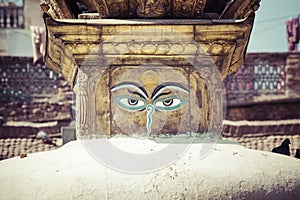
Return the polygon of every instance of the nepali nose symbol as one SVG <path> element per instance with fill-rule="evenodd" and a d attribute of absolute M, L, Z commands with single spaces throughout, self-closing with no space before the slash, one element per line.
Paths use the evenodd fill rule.
<path fill-rule="evenodd" d="M 152 104 L 148 104 L 146 107 L 147 115 L 147 123 L 146 125 L 148 136 L 150 136 L 151 132 L 152 116 L 155 110 L 154 106 Z"/>
<path fill-rule="evenodd" d="M 171 90 L 175 90 L 180 91 L 186 93 L 190 92 L 183 86 L 177 83 L 169 82 L 161 84 L 156 87 L 152 93 L 151 98 L 145 89 L 141 86 L 136 83 L 132 82 L 123 82 L 116 85 L 111 88 L 111 93 L 121 89 L 126 89 L 123 94 L 115 97 L 114 100 L 117 104 L 119 106 L 123 109 L 130 111 L 138 111 L 140 112 L 146 110 L 147 115 L 146 116 L 146 127 L 148 136 L 152 135 L 151 134 L 151 128 L 153 120 L 153 114 L 157 111 L 171 111 L 176 109 L 180 107 L 188 101 L 180 96 L 172 94 Z"/>

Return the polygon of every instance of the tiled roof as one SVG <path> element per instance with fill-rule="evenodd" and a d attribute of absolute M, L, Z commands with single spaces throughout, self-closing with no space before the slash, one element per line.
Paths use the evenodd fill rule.
<path fill-rule="evenodd" d="M 44 151 L 53 150 L 59 148 L 56 144 L 59 139 L 60 141 L 60 138 L 53 138 L 53 144 L 45 144 L 41 139 L 31 138 L 7 138 L 3 139 L 0 139 L 0 160 L 1 160 L 13 157 L 20 156 L 20 154 L 27 154 Z"/>
<path fill-rule="evenodd" d="M 300 136 L 299 134 L 297 135 L 277 135 L 261 136 L 257 136 L 253 135 L 252 137 L 223 137 L 224 140 L 229 140 L 239 142 L 239 143 L 247 148 L 252 149 L 265 151 L 269 151 L 269 152 L 275 147 L 279 146 L 284 139 L 289 138 L 291 142 L 290 148 L 291 156 L 294 157 L 296 152 L 296 148 L 300 148 Z"/>
<path fill-rule="evenodd" d="M 282 142 L 286 138 L 290 139 L 291 143 L 290 148 L 291 156 L 295 157 L 296 149 L 300 148 L 300 119 L 288 119 L 284 120 L 259 120 L 253 121 L 243 120 L 237 121 L 223 120 L 223 130 L 222 135 L 224 140 L 229 140 L 238 142 L 247 148 L 252 149 L 267 151 L 271 151 L 275 147 L 279 146 Z"/>

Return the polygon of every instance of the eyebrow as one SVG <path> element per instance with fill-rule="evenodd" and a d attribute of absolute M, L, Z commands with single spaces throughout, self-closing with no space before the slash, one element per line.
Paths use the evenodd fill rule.
<path fill-rule="evenodd" d="M 137 90 L 139 92 L 133 92 L 129 90 L 128 91 L 133 94 L 136 94 L 146 99 L 147 97 L 148 99 L 148 95 L 145 89 L 141 86 L 136 83 L 132 82 L 123 82 L 121 83 L 120 83 L 116 85 L 111 88 L 111 92 L 117 91 L 117 90 L 125 88 L 127 89 L 130 88 Z"/>
<path fill-rule="evenodd" d="M 164 83 L 156 87 L 152 94 L 151 99 L 155 99 L 159 97 L 160 96 L 167 94 L 168 93 L 161 93 L 166 89 L 174 89 L 187 93 L 189 93 L 189 90 L 185 88 L 185 87 L 180 84 L 173 82 L 166 82 L 168 83 Z"/>
<path fill-rule="evenodd" d="M 117 91 L 117 90 L 125 88 L 128 89 L 128 92 L 138 95 L 143 98 L 145 99 L 149 97 L 146 91 L 143 87 L 138 84 L 134 82 L 123 82 L 116 85 L 111 88 L 111 92 Z M 170 92 L 161 93 L 166 89 L 174 89 L 187 93 L 189 93 L 189 90 L 187 89 L 182 85 L 178 83 L 172 82 L 167 82 L 157 86 L 154 90 L 151 96 L 151 99 L 155 100 L 157 98 L 163 95 L 166 95 L 172 93 Z M 136 90 L 138 91 L 132 91 L 127 88 L 131 88 Z"/>
<path fill-rule="evenodd" d="M 154 100 L 160 97 L 160 96 L 167 95 L 168 95 L 172 93 L 170 90 L 169 92 L 161 93 L 160 93 L 154 97 L 156 98 L 152 99 Z M 152 94 L 152 96 L 153 96 L 153 95 Z"/>
<path fill-rule="evenodd" d="M 140 92 L 133 91 L 129 89 L 128 88 L 128 92 L 132 94 L 135 94 L 139 96 L 144 99 L 146 99 L 144 95 L 139 93 Z"/>

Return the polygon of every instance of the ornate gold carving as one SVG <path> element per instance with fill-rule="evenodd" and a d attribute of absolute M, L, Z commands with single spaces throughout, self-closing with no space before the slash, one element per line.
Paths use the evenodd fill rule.
<path fill-rule="evenodd" d="M 196 53 L 207 52 L 219 68 L 224 80 L 228 72 L 235 72 L 243 62 L 246 49 L 253 21 L 252 17 L 240 22 L 231 22 L 219 20 L 215 23 L 209 20 L 207 24 L 193 20 L 185 20 L 185 24 L 178 24 L 177 22 L 182 20 L 167 20 L 169 25 L 162 25 L 164 20 L 155 20 L 149 21 L 145 20 L 146 24 L 142 22 L 136 22 L 128 21 L 129 24 L 123 24 L 127 22 L 123 20 L 121 25 L 118 21 L 106 19 L 95 20 L 90 24 L 83 21 L 76 23 L 71 23 L 67 20 L 55 21 L 49 17 L 45 19 L 46 23 L 48 39 L 47 44 L 47 50 L 45 58 L 46 65 L 57 72 L 62 73 L 69 83 L 73 84 L 75 80 L 75 75 L 77 68 L 81 66 L 84 60 L 97 63 L 99 59 L 98 52 L 105 52 L 112 57 L 120 52 L 126 52 L 127 55 L 126 62 L 134 64 L 136 61 L 130 59 L 131 55 L 138 54 L 141 56 L 152 55 L 167 55 L 169 56 L 178 54 L 189 55 L 193 55 Z M 118 36 L 118 33 L 126 32 L 130 27 L 143 32 L 136 32 L 136 35 L 128 37 L 122 34 Z M 179 41 L 178 37 L 175 33 L 183 34 L 190 39 L 194 38 L 196 43 L 192 43 L 184 41 Z M 109 39 L 112 35 L 120 39 L 111 41 Z M 157 32 L 144 31 L 144 27 L 147 30 L 156 30 Z M 171 30 L 171 26 L 173 32 L 169 32 L 164 30 Z M 135 26 L 129 26 L 132 22 Z M 160 37 L 161 33 L 165 36 Z"/>
<path fill-rule="evenodd" d="M 175 18 L 179 17 L 188 18 L 201 18 L 202 15 L 205 7 L 206 1 L 207 0 L 173 0 L 173 4 L 174 10 L 173 8 L 174 16 Z"/>
<path fill-rule="evenodd" d="M 206 0 L 119 0 L 115 1 L 111 0 L 96 0 L 95 2 L 100 18 L 201 18 L 206 4 Z"/>
<path fill-rule="evenodd" d="M 42 1 L 40 5 L 41 5 L 42 9 L 49 14 L 52 18 L 57 19 L 63 19 L 74 18 L 74 17 L 68 6 L 66 1 L 64 0 L 46 0 Z"/>
<path fill-rule="evenodd" d="M 101 18 L 115 18 L 122 17 L 126 15 L 129 8 L 128 5 L 128 1 L 126 0 L 106 0 L 108 1 L 102 0 L 96 0 L 95 3 L 98 11 Z"/>
<path fill-rule="evenodd" d="M 254 13 L 259 7 L 260 6 L 259 4 L 261 0 L 234 0 L 230 5 L 224 12 L 221 17 L 223 19 L 243 19 L 248 18 L 250 14 Z"/>
<path fill-rule="evenodd" d="M 144 72 L 141 77 L 142 83 L 142 84 L 146 86 L 150 86 L 157 85 L 158 83 L 157 76 L 157 72 L 156 72 L 152 70 L 148 70 Z"/>
<path fill-rule="evenodd" d="M 158 18 L 163 17 L 167 14 L 166 11 L 166 7 L 168 6 L 164 6 L 168 3 L 164 3 L 168 1 L 169 0 L 137 0 L 138 4 L 136 11 L 138 16 L 142 18 Z"/>

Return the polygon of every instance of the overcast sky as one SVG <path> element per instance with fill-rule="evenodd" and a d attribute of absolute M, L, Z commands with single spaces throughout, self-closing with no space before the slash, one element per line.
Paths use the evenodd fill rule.
<path fill-rule="evenodd" d="M 296 16 L 300 15 L 300 0 L 261 0 L 260 7 L 256 13 L 255 24 L 251 36 L 248 48 L 248 52 L 284 52 L 288 50 L 287 44 L 286 33 L 286 28 L 283 22 Z M 300 44 L 298 48 L 300 51 Z"/>

